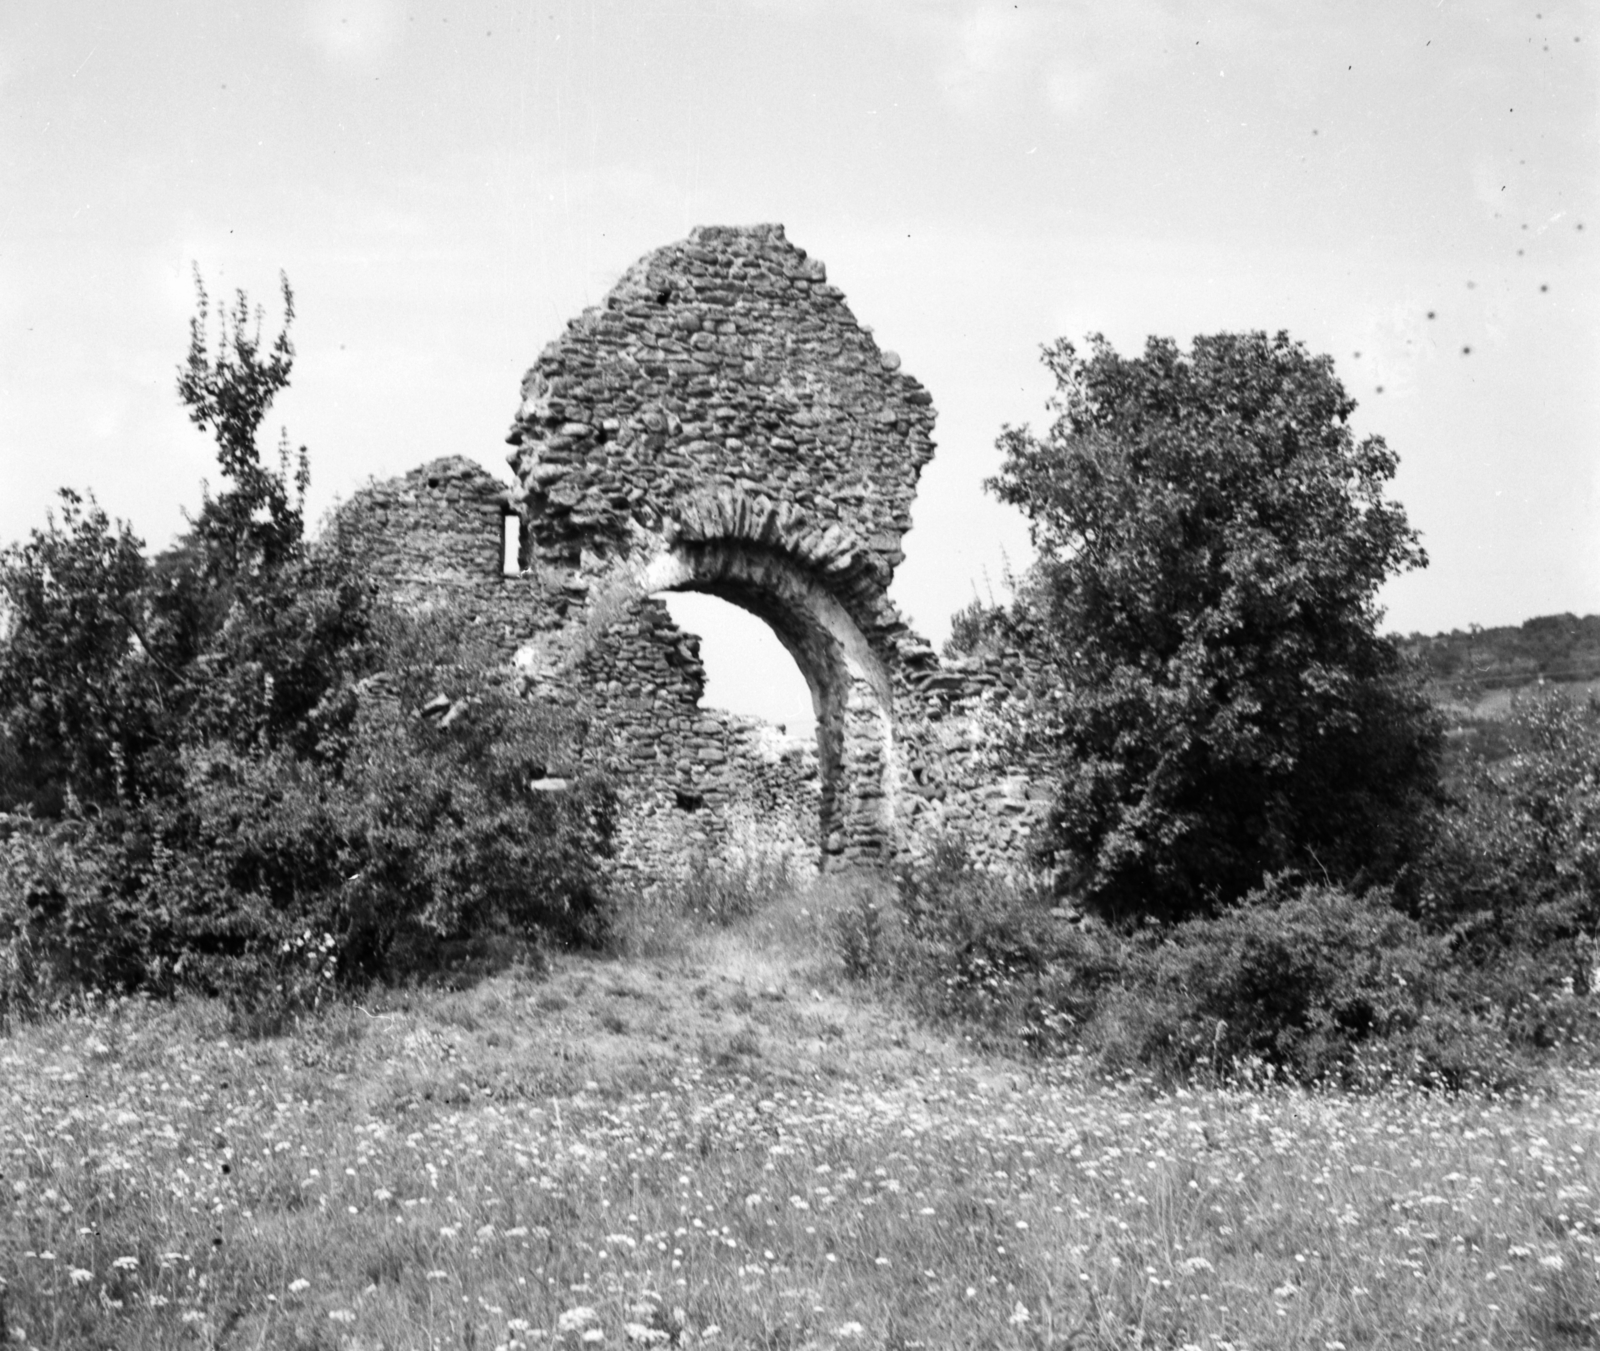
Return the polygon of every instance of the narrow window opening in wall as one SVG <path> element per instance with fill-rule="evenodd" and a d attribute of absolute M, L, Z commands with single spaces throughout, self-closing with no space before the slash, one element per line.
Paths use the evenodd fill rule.
<path fill-rule="evenodd" d="M 764 621 L 731 604 L 706 594 L 680 592 L 661 595 L 678 627 L 701 637 L 700 657 L 706 668 L 706 686 L 700 704 L 758 718 L 783 727 L 789 736 L 811 740 L 815 735 L 815 715 L 809 687 L 788 651 Z"/>
<path fill-rule="evenodd" d="M 502 518 L 502 573 L 506 576 L 515 576 L 521 573 L 520 555 L 521 549 L 521 519 L 519 515 L 508 512 Z"/>

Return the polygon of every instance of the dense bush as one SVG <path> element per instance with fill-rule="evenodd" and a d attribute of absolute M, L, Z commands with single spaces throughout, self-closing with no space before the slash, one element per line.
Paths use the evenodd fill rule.
<path fill-rule="evenodd" d="M 890 981 L 926 1017 L 955 1023 L 997 1044 L 1040 1054 L 1084 1053 L 1105 1073 L 1150 1075 L 1159 1081 L 1265 1079 L 1360 1088 L 1406 1083 L 1451 1090 L 1507 1091 L 1526 1083 L 1552 1040 L 1592 1037 L 1593 1014 L 1558 985 L 1526 983 L 1527 971 L 1466 961 L 1454 941 L 1403 912 L 1383 888 L 1359 896 L 1336 886 L 1280 878 L 1217 914 L 1176 923 L 1115 927 L 1056 908 L 1042 886 L 998 878 L 971 866 L 958 840 L 948 840 L 904 874 L 889 912 L 867 902 L 836 917 L 836 944 L 849 975 Z"/>
<path fill-rule="evenodd" d="M 1596 959 L 1595 937 L 1600 931 L 1600 704 L 1549 690 L 1520 696 L 1506 722 L 1502 739 L 1509 753 L 1473 759 L 1459 773 L 1454 804 L 1441 815 L 1419 902 L 1419 913 L 1432 927 L 1449 931 L 1479 964 L 1490 963 L 1515 949 L 1536 950 L 1549 959 L 1547 981 L 1571 978 L 1579 994 L 1589 992 Z"/>
<path fill-rule="evenodd" d="M 307 467 L 264 471 L 255 454 L 254 433 L 293 361 L 287 331 L 264 353 L 242 295 L 214 355 L 204 343 L 204 292 L 179 390 L 197 423 L 215 430 L 226 485 L 172 550 L 148 561 L 132 532 L 68 492 L 59 518 L 0 556 L 0 583 L 9 625 L 0 646 L 0 767 L 7 767 L 0 846 L 0 1017 L 29 1012 L 58 994 L 86 988 L 204 989 L 229 996 L 254 1026 L 266 1026 L 339 986 L 417 969 L 485 933 L 565 942 L 598 936 L 599 871 L 611 846 L 611 791 L 591 775 L 548 781 L 563 764 L 572 729 L 520 698 L 501 659 L 448 607 L 419 617 L 392 612 L 336 529 L 312 547 L 300 521 Z"/>
<path fill-rule="evenodd" d="M 1449 945 L 1396 910 L 1381 890 L 1359 897 L 1326 885 L 1269 888 L 1215 917 L 1192 919 L 1163 932 L 1146 931 L 1127 944 L 1117 985 L 1100 999 L 1084 1040 L 1108 1067 L 1146 1065 L 1168 1080 L 1262 1072 L 1291 1081 L 1370 1087 L 1399 1081 L 1432 1087 L 1505 1089 L 1520 1083 L 1526 1071 L 1495 1008 L 1472 1006 L 1450 960 Z"/>

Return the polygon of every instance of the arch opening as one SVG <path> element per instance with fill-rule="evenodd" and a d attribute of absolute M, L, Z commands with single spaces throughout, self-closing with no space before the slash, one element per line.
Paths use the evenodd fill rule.
<path fill-rule="evenodd" d="M 707 673 L 702 705 L 757 719 L 780 729 L 786 737 L 804 742 L 814 739 L 816 719 L 815 693 L 789 650 L 768 624 L 744 607 L 706 592 L 685 589 L 659 593 L 654 597 L 665 603 L 677 627 L 700 638 L 699 655 Z"/>
<path fill-rule="evenodd" d="M 793 660 L 810 691 L 815 718 L 815 744 L 821 783 L 819 834 L 824 868 L 889 861 L 897 853 L 894 813 L 895 796 L 892 700 L 888 672 L 844 607 L 807 571 L 780 553 L 735 540 L 718 540 L 677 546 L 646 570 L 650 592 L 700 593 L 726 602 L 764 622 Z"/>

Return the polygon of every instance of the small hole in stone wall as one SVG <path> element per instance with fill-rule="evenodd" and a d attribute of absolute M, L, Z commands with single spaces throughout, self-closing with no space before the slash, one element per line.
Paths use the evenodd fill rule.
<path fill-rule="evenodd" d="M 434 475 L 427 478 L 427 485 L 430 489 L 434 489 L 438 487 L 440 483 L 440 479 Z"/>
<path fill-rule="evenodd" d="M 676 804 L 679 808 L 685 811 L 696 811 L 704 805 L 704 794 L 694 790 L 680 787 L 674 789 Z"/>
<path fill-rule="evenodd" d="M 506 513 L 502 518 L 502 575 L 507 576 L 516 576 L 521 574 L 520 552 L 521 540 L 521 517 L 513 513 Z"/>

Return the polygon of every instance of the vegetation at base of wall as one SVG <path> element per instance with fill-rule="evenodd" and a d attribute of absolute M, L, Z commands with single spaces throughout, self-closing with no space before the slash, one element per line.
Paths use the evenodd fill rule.
<path fill-rule="evenodd" d="M 690 850 L 675 872 L 665 877 L 616 880 L 600 914 L 607 944 L 613 952 L 630 957 L 652 957 L 678 950 L 698 932 L 723 929 L 779 907 L 809 882 L 813 869 L 790 849 L 739 845 L 737 841 L 715 855 L 701 849 Z"/>
<path fill-rule="evenodd" d="M 8 618 L 0 662 L 0 1023 L 84 990 L 195 988 L 228 996 L 243 1024 L 266 1032 L 340 988 L 426 969 L 497 934 L 512 943 L 592 941 L 599 937 L 600 870 L 609 854 L 615 806 L 610 788 L 593 776 L 569 772 L 563 792 L 534 787 L 564 765 L 572 729 L 519 697 L 488 644 L 448 605 L 418 616 L 394 612 L 336 527 L 313 544 L 304 532 L 305 450 L 293 471 L 285 441 L 276 472 L 262 466 L 254 438 L 292 366 L 292 295 L 284 282 L 285 328 L 268 348 L 242 293 L 210 348 L 204 288 L 178 390 L 195 423 L 215 433 L 224 483 L 173 548 L 150 559 L 131 530 L 73 492 L 28 542 L 0 552 L 0 588 Z"/>
<path fill-rule="evenodd" d="M 1600 1009 L 1547 936 L 1527 927 L 1499 931 L 1497 943 L 1485 944 L 1481 929 L 1407 914 L 1385 888 L 1357 894 L 1327 883 L 1280 877 L 1218 914 L 1162 925 L 1111 926 L 1059 906 L 1044 883 L 998 877 L 973 866 L 958 837 L 945 837 L 923 861 L 905 870 L 895 891 L 861 890 L 832 919 L 835 949 L 849 978 L 883 987 L 936 1025 L 956 1027 L 994 1048 L 1040 1057 L 1085 1056 L 1110 1078 L 1131 1074 L 1164 1086 L 1278 1081 L 1367 1092 L 1399 1084 L 1448 1091 L 1503 1093 L 1528 1089 L 1552 1065 L 1593 1063 L 1600 1050 Z"/>

